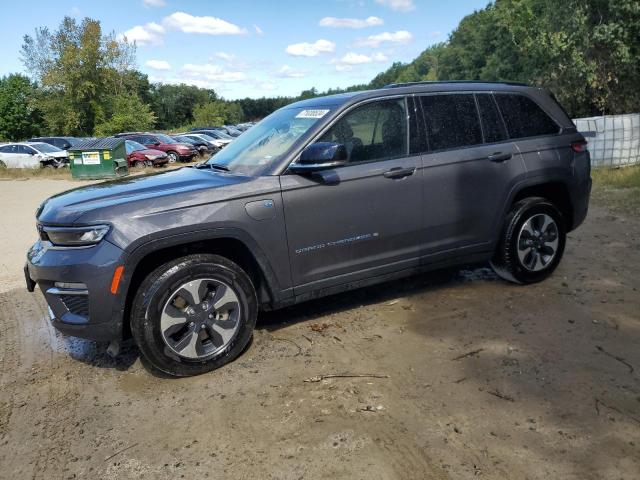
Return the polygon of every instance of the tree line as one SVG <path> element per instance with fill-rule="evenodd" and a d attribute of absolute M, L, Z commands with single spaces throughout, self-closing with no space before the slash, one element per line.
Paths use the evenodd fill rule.
<path fill-rule="evenodd" d="M 463 80 L 518 81 L 549 88 L 573 117 L 634 112 L 640 111 L 640 5 L 637 0 L 497 0 L 462 19 L 447 41 L 430 46 L 410 63 L 397 62 L 365 84 L 320 92 L 313 87 L 294 97 L 247 98 L 231 101 L 220 98 L 214 90 L 187 85 L 153 83 L 135 68 L 135 46 L 103 32 L 99 21 L 88 18 L 80 21 L 65 16 L 57 30 L 39 28 L 31 35 L 25 35 L 21 55 L 27 74 L 12 74 L 0 79 L 0 139 L 17 140 L 40 134 L 84 136 L 107 135 L 126 130 L 174 130 L 196 125 L 226 124 L 259 119 L 290 102 L 322 95 L 380 87 L 392 83 L 432 80 Z"/>

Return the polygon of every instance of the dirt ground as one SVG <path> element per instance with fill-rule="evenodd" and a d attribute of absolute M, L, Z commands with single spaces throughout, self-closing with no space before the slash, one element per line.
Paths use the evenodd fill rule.
<path fill-rule="evenodd" d="M 500 282 L 487 268 L 435 273 L 331 297 L 261 316 L 253 343 L 239 361 L 198 378 L 168 379 L 152 374 L 131 344 L 117 361 L 105 355 L 106 345 L 60 336 L 48 323 L 42 293 L 28 294 L 24 288 L 21 269 L 27 247 L 35 240 L 34 212 L 41 199 L 78 184 L 60 180 L 0 181 L 1 228 L 0 292 L 0 479 L 114 478 L 337 479 L 638 479 L 640 470 L 640 219 L 595 203 L 583 227 L 570 235 L 564 259 L 554 276 L 542 284 L 523 287 Z M 313 378 L 329 374 L 377 374 L 385 378 Z"/>

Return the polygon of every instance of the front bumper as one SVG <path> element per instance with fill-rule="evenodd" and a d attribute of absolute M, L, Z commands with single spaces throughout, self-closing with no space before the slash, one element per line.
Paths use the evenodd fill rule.
<path fill-rule="evenodd" d="M 123 263 L 123 250 L 105 240 L 94 246 L 86 248 L 61 249 L 53 246 L 48 242 L 39 240 L 32 246 L 27 255 L 27 263 L 25 267 L 25 277 L 29 291 L 37 284 L 43 294 L 48 305 L 52 324 L 57 329 L 65 334 L 97 341 L 108 341 L 122 338 L 122 330 L 123 318 L 121 304 L 117 296 L 110 292 L 111 283 L 115 269 Z"/>

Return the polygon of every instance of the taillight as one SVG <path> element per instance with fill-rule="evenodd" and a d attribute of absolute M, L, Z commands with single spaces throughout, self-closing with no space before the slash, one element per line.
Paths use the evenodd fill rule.
<path fill-rule="evenodd" d="M 582 141 L 574 142 L 571 144 L 571 148 L 574 152 L 578 153 L 585 152 L 587 149 L 587 143 L 589 143 L 585 140 L 580 140 Z"/>

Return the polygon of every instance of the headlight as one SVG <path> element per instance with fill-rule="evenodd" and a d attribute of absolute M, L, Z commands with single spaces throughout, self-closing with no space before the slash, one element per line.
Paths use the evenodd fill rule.
<path fill-rule="evenodd" d="M 96 244 L 102 240 L 109 230 L 109 225 L 94 225 L 96 226 L 76 227 L 48 227 L 44 226 L 42 229 L 51 243 L 57 246 L 65 246 L 69 247 L 84 246 L 88 246 Z"/>
<path fill-rule="evenodd" d="M 154 160 L 158 158 L 158 156 L 156 155 L 143 155 L 149 160 Z"/>

